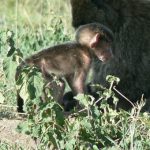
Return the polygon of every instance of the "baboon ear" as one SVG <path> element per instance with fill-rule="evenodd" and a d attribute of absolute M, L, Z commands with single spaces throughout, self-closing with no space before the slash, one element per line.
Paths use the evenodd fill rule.
<path fill-rule="evenodd" d="M 100 34 L 98 33 L 96 33 L 94 37 L 91 39 L 90 44 L 90 48 L 95 48 L 97 45 L 100 39 Z"/>

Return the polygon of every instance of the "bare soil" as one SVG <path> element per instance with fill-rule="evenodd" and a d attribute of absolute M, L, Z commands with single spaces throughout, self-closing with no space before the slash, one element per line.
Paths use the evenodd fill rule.
<path fill-rule="evenodd" d="M 27 135 L 23 134 L 17 132 L 16 129 L 17 125 L 23 120 L 11 119 L 1 119 L 0 122 L 0 142 L 2 143 L 4 142 L 15 145 L 16 143 L 17 147 L 21 146 L 23 148 L 28 149 L 26 150 L 36 149 L 36 145 L 33 139 L 31 139 L 31 137 Z"/>

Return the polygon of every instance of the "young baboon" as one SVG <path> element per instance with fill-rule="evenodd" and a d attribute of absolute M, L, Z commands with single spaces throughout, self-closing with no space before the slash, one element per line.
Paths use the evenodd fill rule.
<path fill-rule="evenodd" d="M 108 84 L 105 81 L 107 75 L 109 74 L 113 75 L 118 76 L 121 80 L 118 86 L 118 89 L 133 102 L 135 102 L 140 99 L 143 93 L 146 98 L 150 100 L 150 10 L 150 1 L 148 0 L 88 0 L 70 0 L 72 8 L 72 23 L 75 28 L 88 23 L 97 22 L 101 23 L 109 27 L 114 33 L 113 52 L 114 56 L 112 60 L 105 64 L 97 61 L 95 61 L 94 70 L 95 73 L 93 83 L 99 83 L 105 86 Z M 130 108 L 131 104 L 121 98 L 117 106 L 126 109 Z M 148 108 L 150 111 L 150 106 Z"/>
<path fill-rule="evenodd" d="M 97 43 L 97 47 L 96 45 L 90 45 L 91 43 L 92 38 L 96 35 L 97 35 L 100 40 L 103 40 L 104 37 L 105 41 L 103 44 L 106 45 L 107 42 L 109 43 L 111 43 L 113 40 L 113 34 L 111 30 L 105 26 L 101 24 L 97 23 L 92 23 L 84 25 L 81 26 L 77 29 L 75 39 L 76 37 L 76 41 L 82 45 L 86 45 L 90 47 L 94 46 L 95 48 L 100 46 Z M 98 59 L 105 61 L 105 58 L 107 61 L 107 57 L 109 61 L 109 59 L 112 55 L 112 52 L 111 54 L 109 49 L 110 47 L 108 44 L 107 52 L 106 49 L 102 51 L 102 50 L 98 52 L 100 52 L 99 56 L 102 56 Z M 102 54 L 104 51 L 104 55 Z M 98 43 L 100 44 L 101 44 L 103 43 Z M 106 38 L 107 40 L 106 42 Z M 99 34 L 100 33 L 102 34 Z"/>
<path fill-rule="evenodd" d="M 64 44 L 57 45 L 43 50 L 27 58 L 20 64 L 19 69 L 21 66 L 21 68 L 25 65 L 34 66 L 38 68 L 39 68 L 42 73 L 44 78 L 49 82 L 49 79 L 51 82 L 51 74 L 55 74 L 58 78 L 60 78 L 64 77 L 68 83 L 71 89 L 72 89 L 73 95 L 75 95 L 79 93 L 85 93 L 86 91 L 85 85 L 85 81 L 93 59 L 95 57 L 104 62 L 108 60 L 112 57 L 111 46 L 113 38 L 112 32 L 101 24 L 97 24 L 99 26 L 99 30 L 97 30 L 97 32 L 90 31 L 94 33 L 90 34 L 88 39 L 89 39 L 88 43 L 69 42 Z M 22 112 L 23 110 L 23 101 L 19 95 L 18 93 L 18 99 L 17 97 L 18 105 L 18 111 Z M 16 79 L 17 81 L 19 75 L 17 71 L 16 75 Z M 62 83 L 62 87 L 64 90 L 63 81 Z M 78 35 L 79 33 L 81 31 L 78 31 Z M 93 26 L 93 24 L 90 25 Z"/>

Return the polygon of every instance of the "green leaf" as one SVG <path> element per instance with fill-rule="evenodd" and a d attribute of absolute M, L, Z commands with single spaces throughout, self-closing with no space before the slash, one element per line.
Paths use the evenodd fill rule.
<path fill-rule="evenodd" d="M 88 107 L 90 103 L 89 99 L 90 100 L 89 96 L 84 94 L 79 94 L 73 98 L 77 99 L 81 104 L 82 104 L 87 107 Z"/>
<path fill-rule="evenodd" d="M 73 150 L 75 145 L 76 145 L 76 139 L 73 138 L 69 140 L 68 141 L 65 146 L 66 149 L 69 150 Z"/>
<path fill-rule="evenodd" d="M 36 98 L 35 92 L 36 94 L 36 87 L 35 89 L 33 80 L 30 80 L 30 82 L 28 82 L 27 89 L 29 90 L 27 90 L 30 97 L 30 99 L 32 99 Z"/>
<path fill-rule="evenodd" d="M 93 150 L 99 150 L 99 148 L 95 145 L 93 145 Z"/>
<path fill-rule="evenodd" d="M 20 95 L 25 101 L 29 99 L 30 95 L 29 97 L 28 89 L 27 91 L 28 86 L 27 82 L 24 82 L 20 90 L 20 94 L 19 92 Z"/>
<path fill-rule="evenodd" d="M 120 81 L 121 80 L 117 77 L 111 75 L 107 75 L 106 80 L 107 81 L 110 83 L 115 82 L 117 85 Z"/>

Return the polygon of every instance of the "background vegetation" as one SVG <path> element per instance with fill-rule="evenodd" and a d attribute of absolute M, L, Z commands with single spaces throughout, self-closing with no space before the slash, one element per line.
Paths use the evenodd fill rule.
<path fill-rule="evenodd" d="M 48 96 L 49 102 L 41 104 L 38 97 L 39 89 L 39 74 L 34 70 L 27 69 L 23 73 L 17 86 L 23 85 L 25 90 L 24 95 L 27 100 L 26 109 L 28 113 L 26 122 L 18 126 L 18 131 L 28 134 L 35 139 L 38 139 L 39 144 L 37 145 L 39 149 L 45 149 L 49 147 L 52 149 L 65 149 L 69 150 L 76 149 L 92 149 L 96 150 L 98 149 L 111 150 L 115 149 L 120 150 L 150 150 L 150 121 L 148 113 L 140 113 L 143 103 L 136 105 L 129 113 L 122 110 L 118 112 L 110 108 L 106 103 L 108 98 L 112 97 L 115 105 L 118 100 L 111 88 L 112 83 L 117 79 L 113 77 L 109 78 L 110 87 L 108 90 L 107 88 L 98 86 L 100 96 L 99 100 L 103 104 L 97 107 L 93 97 L 86 95 L 87 96 L 80 95 L 77 97 L 81 102 L 84 107 L 83 111 L 79 112 L 75 110 L 68 116 L 62 113 L 62 108 L 57 104 L 53 98 L 49 97 Z M 7 106 L 16 106 L 16 86 L 14 80 L 15 69 L 21 59 L 45 47 L 70 40 L 74 38 L 74 33 L 71 24 L 71 17 L 69 0 L 8 0 L 0 1 L 0 105 L 0 118 L 11 116 L 11 107 L 4 107 Z M 7 149 L 11 148 L 16 149 L 8 143 L 0 142 L 0 148 Z M 25 78 L 29 76 L 30 72 L 33 76 L 28 80 Z M 9 148 L 5 146 L 9 144 Z"/>
<path fill-rule="evenodd" d="M 0 50 L 1 56 L 0 63 L 1 73 L 0 71 L 1 77 L 0 84 L 1 88 L 1 92 L 5 98 L 5 103 L 13 104 L 17 103 L 14 100 L 14 90 L 15 86 L 14 81 L 14 75 L 16 66 L 16 62 L 12 62 L 12 60 L 7 58 L 7 52 L 11 46 L 7 40 L 8 36 L 6 32 L 11 31 L 13 32 L 14 47 L 22 52 L 24 57 L 28 56 L 34 52 L 42 49 L 49 46 L 69 40 L 73 34 L 72 35 L 71 20 L 69 2 L 65 0 L 37 0 L 29 1 L 31 0 L 9 0 L 7 1 L 0 1 L 0 29 L 1 27 L 0 34 Z"/>

